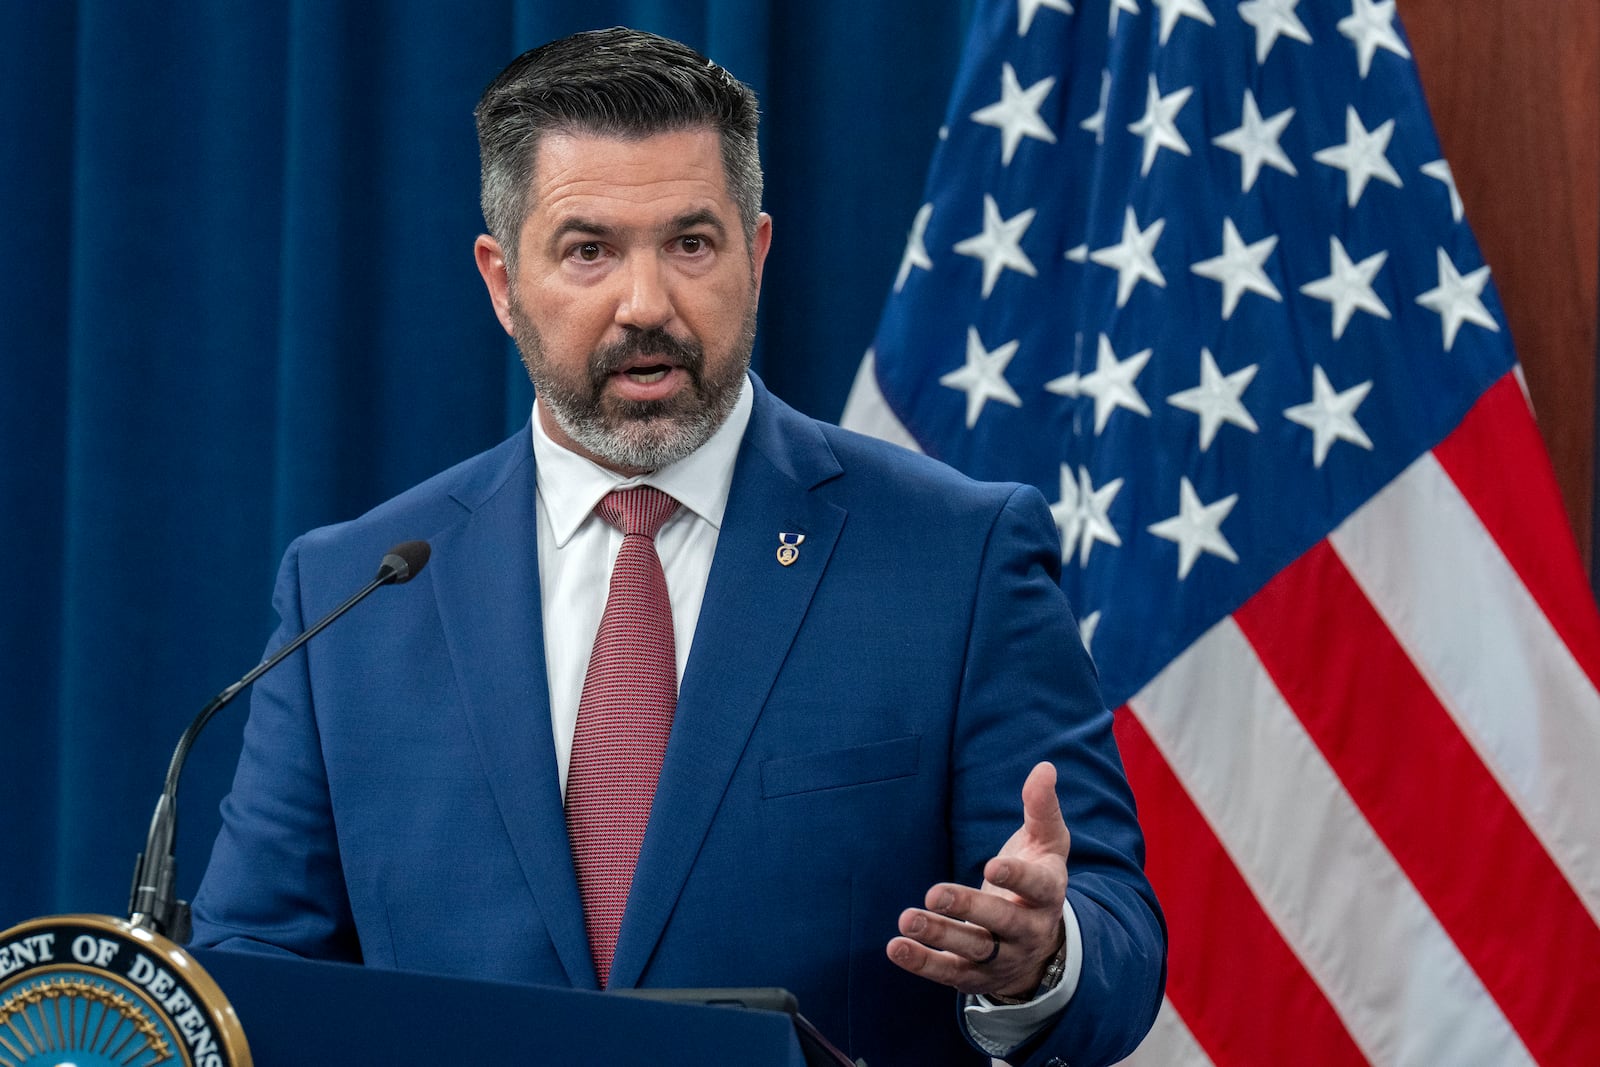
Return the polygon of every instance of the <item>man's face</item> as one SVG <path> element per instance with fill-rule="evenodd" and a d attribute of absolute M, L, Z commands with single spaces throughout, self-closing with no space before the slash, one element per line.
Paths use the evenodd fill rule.
<path fill-rule="evenodd" d="M 495 239 L 479 237 L 476 256 L 502 324 L 516 340 L 537 393 L 542 424 L 553 440 L 611 469 L 631 474 L 682 459 L 706 441 L 724 421 L 739 393 L 751 350 L 762 267 L 770 240 L 770 218 L 762 215 L 753 240 L 746 244 L 736 205 L 727 191 L 718 132 L 704 128 L 628 140 L 583 133 L 547 134 L 536 153 L 529 212 L 520 234 L 515 271 L 509 274 Z"/>

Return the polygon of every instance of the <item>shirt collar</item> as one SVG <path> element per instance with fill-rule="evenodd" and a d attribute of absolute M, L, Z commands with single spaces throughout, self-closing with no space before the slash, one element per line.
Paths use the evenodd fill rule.
<path fill-rule="evenodd" d="M 565 546 L 606 494 L 619 488 L 647 485 L 663 490 L 719 531 L 731 487 L 735 462 L 753 407 L 753 388 L 747 374 L 732 411 L 708 441 L 690 455 L 670 465 L 629 478 L 601 466 L 553 441 L 542 426 L 537 397 L 531 421 L 532 445 L 536 463 L 536 485 L 558 547 Z"/>

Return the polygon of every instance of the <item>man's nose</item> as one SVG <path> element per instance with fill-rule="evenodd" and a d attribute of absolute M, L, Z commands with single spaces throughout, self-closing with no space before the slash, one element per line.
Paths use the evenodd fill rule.
<path fill-rule="evenodd" d="M 619 300 L 616 317 L 617 324 L 645 329 L 664 327 L 674 316 L 674 307 L 663 267 L 654 257 L 631 257 L 624 268 L 623 291 Z"/>

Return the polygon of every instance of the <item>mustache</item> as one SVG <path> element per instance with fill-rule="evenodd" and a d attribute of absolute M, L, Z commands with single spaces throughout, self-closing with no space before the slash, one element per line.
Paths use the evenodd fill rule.
<path fill-rule="evenodd" d="M 620 371 L 640 357 L 656 357 L 684 368 L 692 378 L 698 379 L 704 360 L 704 350 L 698 342 L 676 338 L 659 327 L 647 329 L 630 329 L 619 341 L 596 350 L 590 362 L 590 377 L 598 387 L 610 375 Z"/>

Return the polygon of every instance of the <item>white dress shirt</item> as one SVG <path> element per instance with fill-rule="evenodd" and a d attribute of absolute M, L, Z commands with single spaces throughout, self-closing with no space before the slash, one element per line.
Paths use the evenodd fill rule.
<path fill-rule="evenodd" d="M 546 666 L 549 681 L 552 728 L 563 797 L 584 678 L 606 601 L 612 567 L 624 535 L 593 512 L 596 505 L 612 490 L 642 485 L 654 486 L 677 499 L 681 506 L 662 527 L 655 538 L 671 601 L 677 675 L 680 685 L 692 643 L 730 489 L 737 454 L 754 404 L 752 387 L 747 377 L 732 412 L 705 445 L 676 463 L 642 475 L 627 478 L 564 448 L 547 436 L 537 406 L 531 424 L 537 488 L 537 546 Z"/>
<path fill-rule="evenodd" d="M 747 377 L 729 416 L 706 444 L 675 464 L 627 478 L 557 444 L 545 431 L 537 404 L 531 422 L 537 486 L 537 546 L 546 666 L 550 692 L 551 724 L 563 797 L 581 694 L 588 663 L 604 609 L 612 567 L 624 535 L 593 512 L 598 502 L 615 489 L 649 484 L 672 495 L 682 505 L 657 533 L 656 545 L 666 579 L 673 615 L 676 671 L 681 686 L 732 482 L 735 462 L 753 407 L 753 389 Z M 1000 1056 L 1023 1042 L 1065 1007 L 1079 979 L 1082 957 L 1081 934 L 1069 901 L 1064 908 L 1068 952 L 1061 984 L 1040 998 L 1021 1005 L 997 1005 L 982 997 L 965 997 L 965 1011 L 969 1029 L 987 1051 Z"/>

